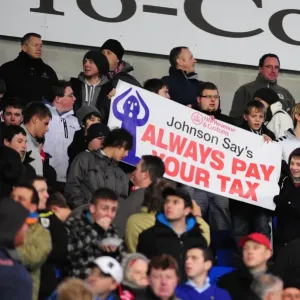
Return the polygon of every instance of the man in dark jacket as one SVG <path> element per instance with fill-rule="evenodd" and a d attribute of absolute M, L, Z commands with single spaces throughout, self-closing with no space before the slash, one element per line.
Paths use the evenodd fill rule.
<path fill-rule="evenodd" d="M 246 84 L 239 87 L 234 96 L 230 113 L 230 116 L 242 120 L 245 107 L 247 103 L 253 100 L 253 96 L 256 91 L 262 88 L 270 88 L 274 90 L 278 95 L 282 104 L 282 107 L 285 111 L 290 113 L 291 109 L 295 105 L 295 101 L 293 97 L 290 92 L 286 89 L 277 84 L 278 74 L 279 76 L 280 62 L 278 56 L 274 54 L 269 53 L 262 56 L 259 62 L 259 73 L 255 80 L 255 81 Z"/>
<path fill-rule="evenodd" d="M 225 275 L 220 278 L 217 284 L 220 288 L 227 290 L 233 300 L 249 299 L 247 297 L 254 295 L 250 287 L 255 277 L 262 275 L 268 272 L 268 268 L 267 264 L 272 254 L 271 245 L 269 239 L 265 235 L 258 233 L 252 233 L 240 241 L 240 245 L 243 249 L 243 261 L 245 266 L 232 272 Z"/>
<path fill-rule="evenodd" d="M 24 267 L 20 264 L 20 260 L 15 248 L 24 244 L 25 234 L 28 228 L 26 221 L 29 213 L 23 206 L 9 198 L 3 198 L 0 202 L 0 281 L 1 299 L 17 299 L 32 300 L 33 284 L 31 277 Z"/>
<path fill-rule="evenodd" d="M 164 213 L 158 213 L 156 219 L 156 224 L 139 235 L 139 240 L 137 248 L 137 252 L 144 254 L 150 259 L 155 256 L 163 254 L 169 254 L 175 258 L 179 266 L 181 280 L 185 280 L 186 276 L 184 268 L 184 261 L 187 249 L 197 244 L 207 247 L 207 243 L 202 234 L 202 232 L 195 218 L 191 214 L 193 205 L 189 194 L 178 189 L 166 188 L 163 193 L 165 199 L 164 208 Z"/>
<path fill-rule="evenodd" d="M 15 96 L 24 99 L 27 104 L 33 101 L 42 101 L 44 98 L 51 102 L 53 98 L 52 85 L 56 83 L 58 79 L 54 70 L 48 65 L 41 60 L 43 43 L 42 45 L 41 35 L 34 33 L 27 33 L 21 40 L 21 48 L 22 50 L 19 55 L 15 60 L 3 64 L 0 69 L 0 78 L 3 78 L 7 86 L 7 90 L 5 94 L 5 98 Z"/>
<path fill-rule="evenodd" d="M 128 194 L 128 178 L 124 172 L 118 167 L 118 162 L 128 155 L 128 151 L 132 148 L 133 142 L 133 138 L 131 134 L 124 129 L 118 129 L 118 128 L 111 131 L 105 138 L 103 145 L 103 150 L 93 151 L 85 151 L 81 153 L 76 157 L 71 166 L 69 172 L 65 189 L 65 195 L 71 208 L 75 208 L 83 204 L 87 204 L 91 201 L 92 193 L 100 187 L 107 187 L 116 192 L 119 198 L 126 198 Z"/>
<path fill-rule="evenodd" d="M 199 81 L 195 72 L 195 67 L 196 61 L 193 56 L 190 50 L 186 47 L 176 47 L 171 50 L 169 57 L 169 59 L 171 66 L 169 70 L 169 75 L 162 78 L 163 81 L 165 82 L 169 89 L 169 94 L 171 99 L 176 102 L 185 105 L 191 106 L 197 103 L 197 92 Z"/>

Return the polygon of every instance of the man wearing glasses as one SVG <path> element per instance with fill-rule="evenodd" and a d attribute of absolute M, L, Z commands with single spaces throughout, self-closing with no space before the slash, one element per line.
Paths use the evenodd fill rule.
<path fill-rule="evenodd" d="M 52 119 L 49 125 L 49 130 L 45 136 L 45 140 L 44 151 L 52 156 L 51 157 L 49 163 L 56 170 L 57 176 L 57 186 L 59 191 L 63 191 L 66 180 L 66 176 L 68 165 L 68 157 L 67 150 L 73 139 L 75 132 L 80 129 L 80 127 L 77 119 L 74 115 L 73 106 L 76 100 L 69 82 L 61 80 L 53 87 L 53 92 L 55 96 L 52 104 L 47 104 L 52 114 Z"/>
<path fill-rule="evenodd" d="M 286 89 L 277 84 L 277 80 L 279 75 L 280 65 L 280 61 L 277 55 L 273 54 L 266 54 L 261 57 L 259 64 L 259 73 L 255 81 L 246 84 L 239 87 L 235 93 L 230 114 L 231 118 L 232 117 L 238 118 L 242 120 L 243 113 L 247 103 L 253 100 L 253 96 L 256 91 L 262 88 L 268 87 L 275 91 L 278 95 L 282 104 L 283 110 L 289 113 L 296 102 L 290 92 Z"/>

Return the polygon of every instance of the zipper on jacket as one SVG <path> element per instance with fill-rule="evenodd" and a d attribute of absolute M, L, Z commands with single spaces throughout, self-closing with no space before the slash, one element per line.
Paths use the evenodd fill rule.
<path fill-rule="evenodd" d="M 64 128 L 65 138 L 68 139 L 68 129 L 66 120 L 63 118 L 61 118 L 62 122 L 63 122 Z"/>

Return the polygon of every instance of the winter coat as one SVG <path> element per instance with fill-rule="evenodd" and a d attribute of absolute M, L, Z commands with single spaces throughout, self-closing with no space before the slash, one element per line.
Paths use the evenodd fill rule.
<path fill-rule="evenodd" d="M 138 243 L 140 234 L 151 227 L 155 226 L 156 218 L 155 213 L 149 212 L 146 207 L 142 207 L 141 212 L 130 216 L 127 222 L 125 234 L 125 240 L 128 250 L 132 253 L 136 252 L 136 250 Z M 197 216 L 196 220 L 203 233 L 202 234 L 206 241 L 209 246 L 210 243 L 210 229 L 209 225 L 205 222 L 203 218 Z"/>
<path fill-rule="evenodd" d="M 56 288 L 59 283 L 59 279 L 56 275 L 56 269 L 60 271 L 65 263 L 67 252 L 67 232 L 63 222 L 61 222 L 52 211 L 47 210 L 39 211 L 39 222 L 46 230 L 50 232 L 51 236 L 52 245 L 52 249 L 46 261 L 43 265 L 41 269 L 40 286 L 39 295 L 39 299 L 43 300 L 50 296 Z"/>
<path fill-rule="evenodd" d="M 67 151 L 69 159 L 69 165 L 70 167 L 72 163 L 76 156 L 80 153 L 86 150 L 87 146 L 86 144 L 85 129 L 83 128 L 81 129 L 76 131 L 74 135 L 73 140 L 69 146 Z"/>
<path fill-rule="evenodd" d="M 68 252 L 67 256 L 68 264 L 68 275 L 78 277 L 84 279 L 88 276 L 89 272 L 88 266 L 98 257 L 105 255 L 105 252 L 100 247 L 101 241 L 106 238 L 120 238 L 114 225 L 111 225 L 106 232 L 97 224 L 92 221 L 89 211 L 85 211 L 80 215 L 73 218 L 69 218 L 65 224 L 68 234 L 68 244 L 67 248 Z M 108 256 L 115 256 L 116 259 L 120 260 L 124 252 L 124 247 L 122 244 L 115 253 L 109 253 Z"/>
<path fill-rule="evenodd" d="M 300 147 L 300 139 L 299 139 L 296 137 L 293 129 L 290 129 L 285 132 L 285 135 L 277 139 L 276 142 L 277 142 L 282 146 L 283 154 L 283 159 L 287 164 L 289 161 L 289 157 L 290 155 L 295 149 Z"/>
<path fill-rule="evenodd" d="M 270 88 L 276 92 L 281 100 L 283 110 L 289 113 L 294 105 L 295 105 L 295 101 L 293 97 L 290 92 L 286 89 L 277 84 L 277 81 L 273 83 L 266 80 L 263 76 L 259 74 L 255 81 L 246 84 L 239 87 L 237 91 L 235 92 L 230 113 L 229 116 L 242 119 L 245 107 L 250 101 L 254 100 L 253 96 L 256 91 L 262 88 L 266 88 L 266 87 Z"/>
<path fill-rule="evenodd" d="M 252 133 L 262 135 L 264 134 L 271 138 L 273 141 L 277 139 L 276 138 L 273 132 L 266 127 L 266 125 L 262 124 L 262 125 L 259 131 L 255 131 L 250 128 L 248 124 L 249 123 L 245 121 L 242 125 L 241 128 L 247 131 L 254 132 Z"/>
<path fill-rule="evenodd" d="M 295 187 L 292 177 L 285 177 L 280 184 L 281 187 L 280 194 L 274 197 L 274 202 L 276 205 L 275 214 L 277 217 L 277 225 L 275 231 L 275 244 L 285 245 L 297 238 L 300 238 L 300 187 Z"/>
<path fill-rule="evenodd" d="M 191 74 L 187 74 L 183 71 L 170 66 L 169 71 L 169 76 L 165 76 L 161 79 L 168 85 L 169 94 L 171 99 L 176 102 L 185 105 L 193 105 L 197 103 L 197 91 L 201 82 L 196 78 L 197 74 L 193 73 Z"/>
<path fill-rule="evenodd" d="M 270 112 L 271 117 L 269 121 L 266 120 L 265 124 L 269 130 L 270 130 L 274 133 L 276 138 L 278 138 L 284 136 L 285 132 L 290 129 L 294 128 L 293 122 L 289 114 L 282 109 L 282 106 L 281 102 L 277 102 L 273 104 L 268 108 L 267 115 L 269 110 Z"/>
<path fill-rule="evenodd" d="M 52 245 L 50 233 L 37 222 L 34 224 L 30 225 L 28 230 L 25 236 L 25 243 L 17 248 L 18 254 L 19 252 L 21 262 L 31 275 L 33 282 L 33 300 L 37 300 L 39 291 L 40 283 L 40 271 L 42 266 L 47 259 L 48 256 L 52 249 Z"/>
<path fill-rule="evenodd" d="M 162 299 L 154 295 L 153 291 L 150 289 L 152 288 L 148 288 L 146 289 L 145 298 L 144 297 L 142 298 L 138 298 L 137 300 L 141 299 L 142 300 L 146 299 L 149 300 L 160 300 Z M 176 295 L 171 296 L 168 300 L 182 300 L 184 299 L 177 298 Z"/>
<path fill-rule="evenodd" d="M 45 157 L 43 163 L 43 177 L 46 178 L 49 191 L 52 192 L 56 191 L 57 181 L 57 175 L 55 170 L 49 163 L 50 158 L 51 158 L 50 154 L 46 153 L 45 152 Z"/>
<path fill-rule="evenodd" d="M 1 122 L 0 123 L 0 146 L 2 146 L 4 142 L 4 136 L 3 138 L 4 131 L 6 126 L 4 122 Z M 1 121 L 1 118 L 0 120 Z"/>
<path fill-rule="evenodd" d="M 80 205 L 90 203 L 94 191 L 101 187 L 106 187 L 115 191 L 120 200 L 126 198 L 128 194 L 128 179 L 124 172 L 119 168 L 117 162 L 105 156 L 103 151 L 85 151 L 78 155 L 73 162 L 70 168 L 65 189 L 65 194 L 70 205 L 73 208 L 80 206 Z"/>
<path fill-rule="evenodd" d="M 169 254 L 175 258 L 179 267 L 181 280 L 185 280 L 186 276 L 184 268 L 186 252 L 191 246 L 200 245 L 207 248 L 207 243 L 202 234 L 202 231 L 197 223 L 196 219 L 192 216 L 187 216 L 187 223 L 186 232 L 179 236 L 173 229 L 163 213 L 159 213 L 156 217 L 156 222 L 154 226 L 146 230 L 140 234 L 137 248 L 137 252 L 144 254 L 150 259 L 155 256 L 163 254 Z"/>
<path fill-rule="evenodd" d="M 67 151 L 69 146 L 73 140 L 74 135 L 76 131 L 80 129 L 79 123 L 72 110 L 61 115 L 58 112 L 55 107 L 48 105 L 46 106 L 51 110 L 52 118 L 49 124 L 49 131 L 46 133 L 45 138 L 44 151 L 52 155 L 49 161 L 50 165 L 54 168 L 57 174 L 57 182 L 66 182 L 66 175 L 68 167 L 68 162 Z"/>
<path fill-rule="evenodd" d="M 12 97 L 18 97 L 25 100 L 28 103 L 35 101 L 42 101 L 44 97 L 49 101 L 53 101 L 54 97 L 52 89 L 52 86 L 57 83 L 58 79 L 54 70 L 48 65 L 43 62 L 42 59 L 34 59 L 29 56 L 25 52 L 21 51 L 15 60 L 3 64 L 0 68 L 0 78 L 3 78 L 6 84 L 7 90 L 5 94 L 5 98 Z"/>

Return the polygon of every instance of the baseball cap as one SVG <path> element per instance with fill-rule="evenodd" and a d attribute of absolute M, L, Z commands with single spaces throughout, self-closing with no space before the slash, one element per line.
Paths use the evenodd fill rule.
<path fill-rule="evenodd" d="M 95 260 L 94 261 L 92 265 L 97 266 L 104 274 L 109 275 L 118 283 L 121 283 L 123 279 L 123 270 L 119 262 L 115 259 L 111 257 L 107 256 L 104 256 L 100 257 Z"/>
<path fill-rule="evenodd" d="M 265 246 L 270 250 L 272 250 L 270 241 L 266 235 L 259 233 L 251 233 L 253 234 L 249 234 L 249 235 L 242 238 L 239 243 L 239 244 L 242 249 L 247 241 L 252 241 L 258 244 L 260 244 Z"/>

